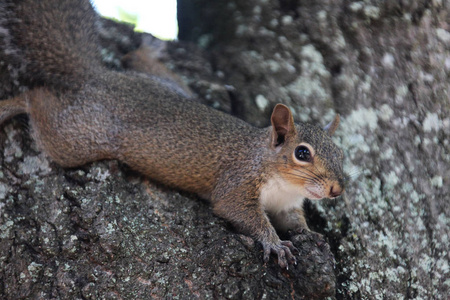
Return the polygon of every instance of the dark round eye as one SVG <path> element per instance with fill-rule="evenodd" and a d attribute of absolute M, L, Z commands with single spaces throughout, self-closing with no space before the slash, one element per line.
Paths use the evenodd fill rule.
<path fill-rule="evenodd" d="M 297 160 L 307 162 L 311 161 L 311 154 L 309 149 L 305 146 L 303 146 L 301 145 L 296 148 L 294 153 Z"/>

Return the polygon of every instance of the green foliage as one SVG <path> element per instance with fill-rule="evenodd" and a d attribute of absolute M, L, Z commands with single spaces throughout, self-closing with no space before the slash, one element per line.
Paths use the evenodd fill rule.
<path fill-rule="evenodd" d="M 119 7 L 118 6 L 119 17 L 119 21 L 133 24 L 136 28 L 138 24 L 138 18 L 137 14 L 130 13 L 124 10 L 123 8 Z"/>

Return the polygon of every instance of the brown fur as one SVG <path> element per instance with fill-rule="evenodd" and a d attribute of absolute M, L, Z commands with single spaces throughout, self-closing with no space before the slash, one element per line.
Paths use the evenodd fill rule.
<path fill-rule="evenodd" d="M 14 18 L 25 22 L 9 22 L 14 46 L 21 51 L 27 63 L 31 81 L 46 83 L 14 99 L 0 102 L 0 122 L 19 113 L 28 112 L 35 139 L 43 150 L 57 163 L 65 167 L 73 167 L 101 159 L 119 159 L 148 177 L 172 187 L 195 193 L 211 201 L 215 213 L 233 223 L 238 229 L 260 241 L 264 248 L 264 258 L 268 259 L 270 252 L 277 253 L 281 267 L 294 260 L 291 242 L 281 242 L 260 201 L 261 191 L 271 179 L 279 177 L 301 190 L 313 181 L 323 187 L 323 197 L 335 197 L 343 191 L 342 152 L 334 145 L 326 131 L 307 124 L 295 125 L 290 111 L 285 105 L 277 105 L 272 116 L 272 126 L 264 129 L 256 128 L 243 121 L 191 100 L 182 92 L 186 87 L 174 87 L 179 79 L 170 80 L 165 70 L 162 78 L 132 73 L 121 73 L 108 70 L 100 65 L 96 51 L 95 14 L 87 0 L 35 1 L 29 0 L 7 6 Z M 301 143 L 307 143 L 315 153 L 311 164 L 298 163 L 293 156 L 294 149 Z M 284 229 L 307 229 L 302 209 L 297 207 L 288 212 L 289 220 Z M 148 67 L 145 72 L 162 72 L 160 67 Z M 136 59 L 141 62 L 147 60 L 138 52 Z M 42 15 L 43 24 L 36 26 Z M 331 126 L 331 131 L 336 130 L 337 124 Z M 275 222 L 284 223 L 279 217 Z"/>
<path fill-rule="evenodd" d="M 149 46 L 145 45 L 140 45 L 142 46 L 138 49 L 125 55 L 121 60 L 123 66 L 128 69 L 147 74 L 152 74 L 157 75 L 158 79 L 165 82 L 169 85 L 175 90 L 179 90 L 179 93 L 183 96 L 189 98 L 194 97 L 191 91 L 178 76 L 174 73 L 158 60 L 158 51 Z"/>
<path fill-rule="evenodd" d="M 26 109 L 25 108 L 26 104 L 24 98 L 25 97 L 18 97 L 13 99 L 5 100 L 0 102 L 0 124 L 1 124 L 7 120 L 19 114 L 26 113 Z"/>

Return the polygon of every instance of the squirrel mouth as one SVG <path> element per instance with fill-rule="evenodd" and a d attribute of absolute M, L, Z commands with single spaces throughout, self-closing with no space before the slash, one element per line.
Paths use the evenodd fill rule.
<path fill-rule="evenodd" d="M 320 199 L 324 198 L 323 197 L 319 195 L 319 194 L 308 188 L 306 188 L 306 189 L 311 196 L 314 197 L 311 199 L 316 199 L 316 200 Z"/>

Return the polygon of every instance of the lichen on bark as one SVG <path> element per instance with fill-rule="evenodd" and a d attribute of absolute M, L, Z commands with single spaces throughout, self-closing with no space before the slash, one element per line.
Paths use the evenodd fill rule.
<path fill-rule="evenodd" d="M 282 272 L 274 262 L 262 264 L 260 245 L 237 233 L 224 221 L 214 216 L 205 202 L 151 182 L 116 162 L 99 162 L 75 169 L 64 170 L 47 159 L 32 141 L 26 116 L 17 118 L 0 127 L 0 294 L 7 299 L 44 298 L 96 299 L 201 298 L 252 299 L 302 299 L 330 297 L 340 299 L 440 299 L 449 294 L 449 245 L 450 115 L 448 76 L 450 72 L 449 7 L 445 1 L 382 2 L 378 1 L 309 1 L 283 0 L 221 1 L 179 0 L 180 41 L 166 44 L 161 59 L 183 79 L 204 103 L 234 114 L 258 126 L 267 125 L 271 108 L 277 101 L 290 105 L 297 120 L 324 125 L 340 112 L 342 121 L 334 140 L 346 153 L 345 167 L 350 176 L 345 196 L 339 199 L 305 203 L 309 226 L 325 235 L 330 246 L 317 247 L 314 238 L 306 235 L 292 238 L 301 251 L 301 265 Z M 121 56 L 139 45 L 144 37 L 127 26 L 104 20 L 100 27 L 103 57 L 107 66 L 119 69 Z M 4 99 L 25 90 L 19 76 L 24 66 L 0 64 L 0 97 Z M 180 21 L 189 14 L 190 22 Z M 334 256 L 336 260 L 336 270 L 332 269 Z"/>

